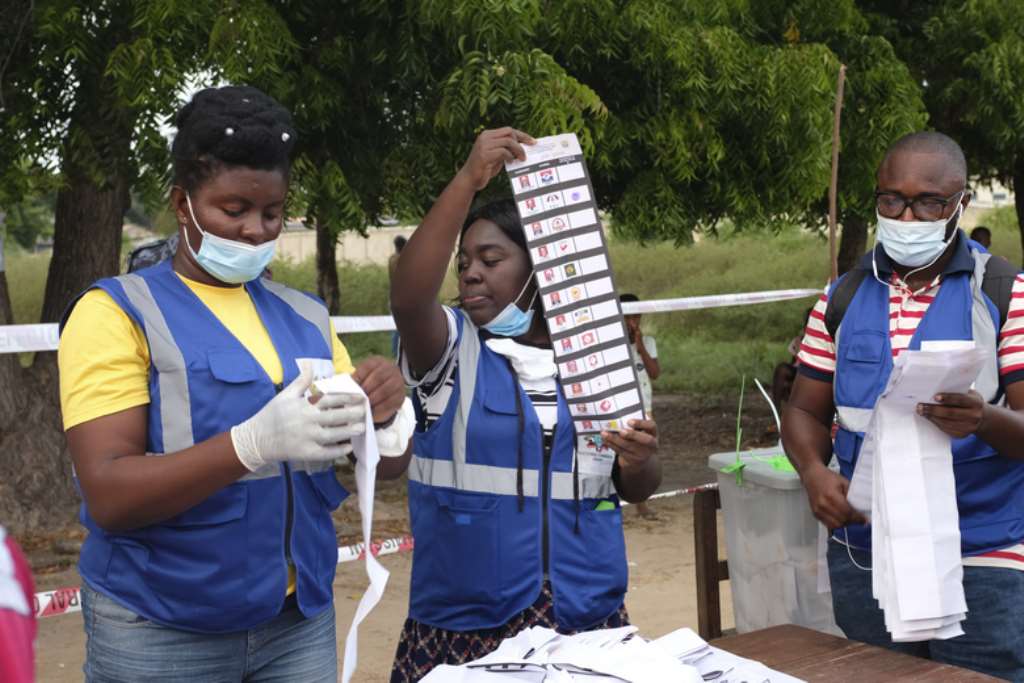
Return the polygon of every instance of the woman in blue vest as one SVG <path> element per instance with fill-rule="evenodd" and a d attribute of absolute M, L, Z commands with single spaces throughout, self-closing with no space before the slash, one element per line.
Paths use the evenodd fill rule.
<path fill-rule="evenodd" d="M 654 421 L 635 421 L 622 433 L 602 435 L 618 456 L 604 468 L 577 466 L 576 435 L 565 400 L 558 385 L 549 331 L 540 309 L 530 259 L 513 202 L 494 202 L 469 213 L 474 197 L 510 160 L 524 158 L 522 144 L 533 144 L 529 136 L 510 128 L 482 132 L 464 166 L 449 184 L 404 249 L 392 282 L 391 304 L 401 338 L 400 363 L 408 383 L 414 387 L 418 421 L 409 473 L 409 504 L 415 542 L 409 614 L 399 643 L 391 681 L 416 681 L 439 664 L 459 664 L 480 657 L 523 628 L 540 625 L 568 632 L 626 624 L 623 600 L 628 582 L 619 497 L 636 502 L 650 497 L 662 480 Z M 460 308 L 448 308 L 438 303 L 438 296 L 456 241 Z"/>
<path fill-rule="evenodd" d="M 297 137 L 288 112 L 266 94 L 249 87 L 225 87 L 199 91 L 179 113 L 173 147 L 174 183 L 170 202 L 182 236 L 173 259 L 131 274 L 99 281 L 74 302 L 63 322 L 59 356 L 63 418 L 83 502 L 80 519 L 89 532 L 79 558 L 87 648 L 85 668 L 86 681 L 336 681 L 337 663 L 332 588 L 337 556 L 332 514 L 347 494 L 334 475 L 332 463 L 351 452 L 350 439 L 365 428 L 363 404 L 347 396 L 325 395 L 313 404 L 305 393 L 313 378 L 349 371 L 368 395 L 383 454 L 400 455 L 404 385 L 396 366 L 376 357 L 353 368 L 320 300 L 261 278 L 283 225 L 290 153 Z M 399 457 L 385 460 L 385 475 L 398 476 L 406 463 Z"/>

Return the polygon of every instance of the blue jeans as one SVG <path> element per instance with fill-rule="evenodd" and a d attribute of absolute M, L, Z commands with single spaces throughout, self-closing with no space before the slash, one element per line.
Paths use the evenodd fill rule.
<path fill-rule="evenodd" d="M 885 627 L 883 613 L 872 596 L 871 573 L 855 566 L 851 561 L 845 546 L 831 539 L 828 548 L 828 564 L 836 622 L 849 639 L 977 671 L 1008 680 L 1024 681 L 1024 571 L 1002 568 L 965 566 L 963 583 L 968 609 L 966 618 L 961 624 L 965 634 L 949 640 L 935 640 L 912 643 L 893 643 Z M 871 567 L 871 552 L 851 548 L 849 552 L 861 567 Z"/>
<path fill-rule="evenodd" d="M 201 634 L 183 631 L 152 623 L 83 584 L 81 593 L 84 622 L 87 639 L 84 670 L 86 683 L 227 683 L 276 681 L 337 683 L 337 657 L 333 606 L 317 616 L 307 620 L 294 605 L 263 625 L 246 631 L 221 634 Z"/>

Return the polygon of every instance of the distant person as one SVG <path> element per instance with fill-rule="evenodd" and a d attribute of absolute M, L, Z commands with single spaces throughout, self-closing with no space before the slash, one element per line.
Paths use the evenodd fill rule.
<path fill-rule="evenodd" d="M 804 332 L 792 338 L 786 348 L 791 360 L 779 363 L 774 369 L 771 387 L 771 398 L 777 409 L 781 410 L 784 403 L 788 400 L 797 372 L 798 355 Z M 803 319 L 805 327 L 813 309 L 813 306 L 805 312 Z M 769 431 L 774 432 L 776 428 L 773 424 Z"/>
<path fill-rule="evenodd" d="M 388 264 L 389 278 L 393 278 L 398 262 L 401 253 L 407 242 L 407 238 L 401 235 L 395 237 L 393 241 L 395 250 L 393 254 L 389 258 Z"/>
<path fill-rule="evenodd" d="M 127 261 L 127 272 L 132 273 L 145 268 L 156 265 L 173 257 L 178 247 L 178 232 L 166 238 L 148 242 L 137 247 L 130 252 Z"/>
<path fill-rule="evenodd" d="M 175 233 L 167 238 L 149 242 L 137 247 L 130 252 L 127 261 L 127 272 L 132 273 L 156 265 L 173 257 L 178 248 L 179 233 Z M 265 279 L 272 280 L 273 276 L 271 266 L 267 265 L 260 276 Z"/>
<path fill-rule="evenodd" d="M 644 410 L 648 419 L 653 419 L 653 392 L 652 381 L 657 379 L 660 375 L 660 364 L 657 358 L 657 349 L 655 337 L 643 335 L 641 331 L 641 314 L 625 315 L 625 320 L 629 339 L 632 358 L 637 374 L 640 387 Z M 649 507 L 645 501 L 637 504 L 638 513 L 645 518 L 651 519 L 657 516 Z M 620 301 L 624 303 L 638 301 L 638 297 L 631 293 L 625 293 L 620 296 Z"/>
<path fill-rule="evenodd" d="M 0 681 L 7 683 L 31 683 L 34 679 L 34 661 L 33 644 L 36 634 L 36 624 L 33 612 L 34 586 L 29 566 L 17 543 L 6 535 L 5 529 L 0 525 Z"/>
<path fill-rule="evenodd" d="M 400 255 L 407 242 L 407 238 L 401 235 L 394 237 L 394 245 L 395 251 L 389 258 L 388 264 L 389 280 L 389 286 L 394 277 Z M 399 335 L 396 329 L 392 334 L 392 353 L 397 358 L 399 342 Z"/>
<path fill-rule="evenodd" d="M 977 226 L 970 232 L 970 239 L 982 245 L 986 250 L 990 250 L 991 246 L 991 232 L 989 228 L 985 226 Z"/>

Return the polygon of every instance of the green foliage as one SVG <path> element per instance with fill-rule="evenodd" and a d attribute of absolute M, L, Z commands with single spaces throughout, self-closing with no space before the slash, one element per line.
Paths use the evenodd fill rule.
<path fill-rule="evenodd" d="M 982 180 L 995 178 L 1014 189 L 1018 206 L 1024 208 L 1024 41 L 1024 3 L 998 0 L 906 0 L 896 3 L 879 0 L 860 0 L 872 21 L 875 31 L 887 37 L 917 80 L 927 84 L 923 94 L 932 127 L 951 136 L 963 147 L 968 160 L 969 174 Z M 1024 223 L 1018 222 L 1019 238 L 1024 240 Z M 1018 216 L 1024 217 L 1024 210 L 1018 208 Z"/>
<path fill-rule="evenodd" d="M 1024 263 L 1020 238 L 1020 231 L 1014 207 L 1007 206 L 985 212 L 979 220 L 978 224 L 987 226 L 992 232 L 992 253 L 1008 259 L 1011 263 L 1020 264 Z"/>
<path fill-rule="evenodd" d="M 934 120 L 961 142 L 969 156 L 971 171 L 985 177 L 997 177 L 1005 182 L 1012 179 L 1014 166 L 1024 166 L 1024 13 L 1024 3 L 992 0 L 969 0 L 965 2 L 938 2 L 934 13 L 923 26 L 924 39 L 933 54 L 929 59 L 917 54 L 912 62 L 928 79 L 928 105 Z"/>
<path fill-rule="evenodd" d="M 4 263 L 15 324 L 29 324 L 38 322 L 42 306 L 46 278 L 50 257 L 48 253 L 34 254 L 25 252 L 7 242 L 5 246 Z"/>
<path fill-rule="evenodd" d="M 52 238 L 53 233 L 54 209 L 54 196 L 50 194 L 28 198 L 19 203 L 10 205 L 7 210 L 4 226 L 7 236 L 11 238 L 23 249 L 32 250 L 40 239 Z"/>

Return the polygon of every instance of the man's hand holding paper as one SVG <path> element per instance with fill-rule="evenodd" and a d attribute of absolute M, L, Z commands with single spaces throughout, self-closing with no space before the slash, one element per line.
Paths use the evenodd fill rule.
<path fill-rule="evenodd" d="M 823 465 L 811 469 L 803 475 L 803 483 L 806 489 L 812 512 L 830 531 L 851 524 L 867 524 L 865 516 L 856 510 L 846 498 L 850 483 L 845 477 Z"/>
<path fill-rule="evenodd" d="M 988 405 L 977 391 L 972 390 L 966 393 L 941 393 L 934 396 L 935 403 L 920 403 L 917 407 L 917 413 L 927 419 L 945 433 L 954 438 L 962 438 L 980 431 L 985 418 Z"/>

